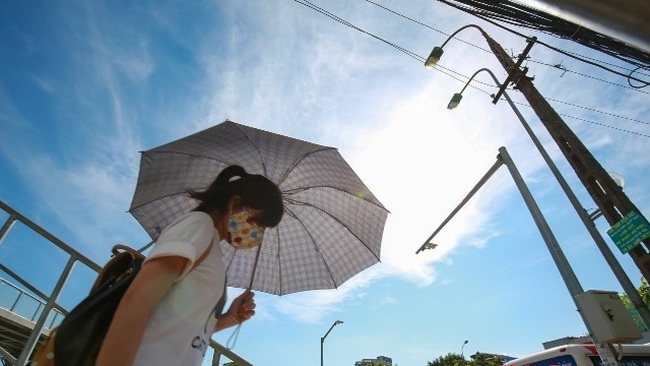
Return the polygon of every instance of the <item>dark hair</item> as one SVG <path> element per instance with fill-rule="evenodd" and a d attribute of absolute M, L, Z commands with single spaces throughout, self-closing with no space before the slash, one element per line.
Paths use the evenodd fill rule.
<path fill-rule="evenodd" d="M 242 166 L 232 165 L 225 168 L 205 191 L 200 192 L 193 190 L 188 191 L 189 196 L 198 200 L 199 204 L 194 210 L 208 213 L 215 210 L 225 212 L 228 208 L 228 203 L 233 196 L 240 196 L 244 206 L 262 210 L 263 214 L 255 220 L 261 226 L 274 227 L 278 225 L 283 215 L 283 206 L 281 193 L 277 185 L 264 176 L 248 174 Z"/>

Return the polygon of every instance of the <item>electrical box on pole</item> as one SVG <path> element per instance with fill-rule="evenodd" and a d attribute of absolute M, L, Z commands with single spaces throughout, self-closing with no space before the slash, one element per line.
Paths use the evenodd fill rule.
<path fill-rule="evenodd" d="M 589 327 L 592 333 L 591 336 L 597 339 L 601 343 L 628 343 L 643 338 L 643 337 L 635 322 L 616 292 L 591 290 L 575 296 L 578 305 L 583 314 L 583 319 L 589 323 Z"/>

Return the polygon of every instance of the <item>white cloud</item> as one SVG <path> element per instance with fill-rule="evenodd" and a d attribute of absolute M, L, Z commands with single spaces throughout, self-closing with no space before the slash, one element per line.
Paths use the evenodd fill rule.
<path fill-rule="evenodd" d="M 379 269 L 381 265 L 377 264 L 347 281 L 337 289 L 331 290 L 324 290 L 304 292 L 278 297 L 273 296 L 270 300 L 267 296 L 262 295 L 258 301 L 258 306 L 262 308 L 273 308 L 279 313 L 305 323 L 318 323 L 325 317 L 336 312 L 340 305 L 354 298 L 363 297 L 363 290 L 368 284 L 376 279 L 382 273 Z"/>

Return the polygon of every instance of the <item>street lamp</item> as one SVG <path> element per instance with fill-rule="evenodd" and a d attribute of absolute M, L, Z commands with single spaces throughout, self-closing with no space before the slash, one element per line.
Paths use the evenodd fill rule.
<path fill-rule="evenodd" d="M 323 366 L 323 347 L 325 339 L 332 330 L 336 325 L 343 324 L 343 321 L 339 320 L 336 320 L 325 334 L 323 337 L 321 337 L 320 357 L 321 361 L 321 366 Z"/>
<path fill-rule="evenodd" d="M 637 289 L 629 278 L 600 233 L 593 222 L 593 217 L 582 206 L 580 202 L 555 164 L 547 152 L 509 96 L 504 90 L 503 95 L 508 103 L 515 113 L 526 131 L 556 179 L 575 210 L 603 256 L 639 314 L 646 326 L 650 327 L 650 310 L 645 304 Z M 474 73 L 459 93 L 455 93 L 448 105 L 448 109 L 454 109 L 460 102 L 463 92 L 477 74 L 483 71 L 487 72 L 492 78 L 497 85 L 499 85 L 499 81 L 491 70 L 483 68 Z M 622 181 L 621 177 L 618 181 Z"/>
<path fill-rule="evenodd" d="M 439 245 L 434 243 L 428 242 L 429 243 L 425 243 L 422 247 L 422 250 L 433 249 L 434 249 Z"/>
<path fill-rule="evenodd" d="M 483 36 L 486 40 L 492 51 L 498 59 L 501 54 L 499 51 L 500 46 L 480 27 L 474 24 L 470 24 L 460 28 L 453 33 L 445 40 L 441 46 L 434 47 L 425 62 L 425 67 L 430 68 L 434 68 L 444 52 L 443 47 L 457 34 L 461 31 L 467 28 L 476 28 Z M 516 73 L 514 72 L 510 72 L 506 80 L 494 97 L 493 102 L 495 105 L 505 91 L 505 87 L 509 84 Z M 532 47 L 536 41 L 535 37 L 530 38 L 527 46 L 514 67 L 518 70 L 521 64 Z M 460 94 L 455 94 L 447 109 L 453 109 L 460 101 L 462 97 Z"/>
<path fill-rule="evenodd" d="M 599 346 L 598 352 L 604 364 L 609 364 L 609 355 L 603 352 L 600 348 L 600 344 L 596 338 L 594 333 L 584 311 L 582 311 L 581 305 L 578 301 L 577 296 L 584 293 L 584 291 L 551 229 L 527 186 L 505 147 L 500 147 L 496 162 L 480 180 L 461 203 L 443 223 L 434 233 L 437 233 L 487 181 L 502 165 L 506 165 L 533 219 L 566 286 L 583 320 L 588 332 L 591 336 L 595 344 Z"/>
<path fill-rule="evenodd" d="M 440 46 L 435 48 L 424 64 L 428 67 L 434 67 L 441 56 L 444 45 L 460 31 L 469 27 L 476 28 L 481 33 L 495 57 L 509 74 L 492 100 L 495 105 L 505 91 L 506 86 L 513 82 L 535 112 L 570 164 L 609 224 L 615 225 L 631 212 L 641 213 L 633 202 L 632 202 L 581 141 L 533 85 L 532 78 L 526 77 L 526 67 L 522 71 L 520 67 L 536 40 L 535 36 L 527 39 L 528 45 L 519 56 L 517 62 L 513 61 L 506 51 L 479 26 L 471 24 L 458 29 Z M 650 252 L 650 239 L 644 239 L 645 248 L 639 245 L 628 252 L 645 278 L 650 281 Z M 635 307 L 642 305 L 634 303 Z"/>
<path fill-rule="evenodd" d="M 465 340 L 461 348 L 461 356 L 463 359 L 464 362 L 464 347 L 468 342 L 468 340 Z"/>
<path fill-rule="evenodd" d="M 458 29 L 445 40 L 441 46 L 437 46 L 433 48 L 433 49 L 428 57 L 425 62 L 425 66 L 428 68 L 434 68 L 437 64 L 444 52 L 443 48 L 456 34 L 465 29 L 471 27 L 478 29 L 482 33 L 487 36 L 483 29 L 478 26 L 474 24 L 469 24 Z"/>

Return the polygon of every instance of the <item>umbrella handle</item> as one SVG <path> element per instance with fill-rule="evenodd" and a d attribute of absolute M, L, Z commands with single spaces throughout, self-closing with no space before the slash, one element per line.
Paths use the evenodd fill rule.
<path fill-rule="evenodd" d="M 261 245 L 262 247 L 261 243 L 257 248 L 257 251 L 253 268 L 252 270 L 251 279 L 247 290 L 251 291 L 250 290 L 252 289 L 253 283 L 255 276 L 256 270 L 258 263 L 261 251 Z"/>
<path fill-rule="evenodd" d="M 232 350 L 236 344 L 237 340 L 241 327 L 242 323 L 239 323 L 236 327 L 235 331 L 234 331 L 228 339 L 227 344 L 226 342 L 226 347 L 228 350 Z"/>

